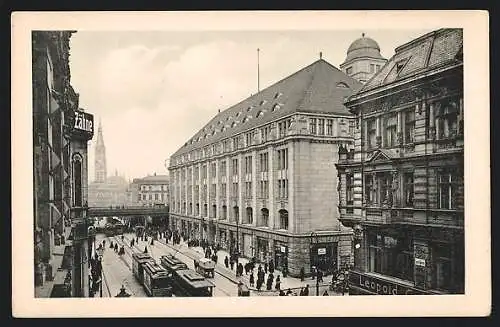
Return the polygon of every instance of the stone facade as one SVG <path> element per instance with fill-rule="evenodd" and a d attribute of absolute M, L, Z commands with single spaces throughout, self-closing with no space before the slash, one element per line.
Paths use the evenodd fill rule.
<path fill-rule="evenodd" d="M 86 186 L 88 181 L 87 150 L 87 141 L 93 137 L 93 117 L 78 106 L 78 95 L 73 89 L 70 83 L 69 58 L 69 41 L 72 31 L 32 32 L 33 127 L 34 201 L 34 228 L 35 288 L 45 285 L 52 285 L 58 274 L 65 274 L 66 278 L 64 284 L 60 284 L 65 291 L 57 296 L 74 297 L 85 297 L 89 295 L 87 262 L 88 254 L 88 239 L 86 216 L 88 195 Z M 55 261 L 54 254 L 57 248 L 64 248 L 63 264 Z M 52 296 L 49 291 L 45 296 Z M 45 290 L 53 288 L 45 286 Z"/>
<path fill-rule="evenodd" d="M 336 166 L 338 145 L 352 143 L 349 132 L 354 128 L 355 119 L 341 107 L 344 96 L 353 92 L 361 84 L 321 60 L 219 114 L 209 125 L 170 158 L 170 224 L 189 237 L 206 239 L 234 252 L 263 261 L 273 259 L 278 269 L 286 267 L 290 276 L 298 276 L 302 267 L 308 275 L 313 264 L 327 271 L 337 269 L 339 262 L 350 262 L 351 231 L 338 222 Z M 324 250 L 316 251 L 323 245 Z M 221 133 L 222 137 L 212 137 Z"/>
<path fill-rule="evenodd" d="M 354 280 L 352 290 L 364 294 L 385 294 L 383 289 L 405 290 L 406 294 L 437 293 L 464 293 L 464 197 L 463 86 L 462 33 L 461 29 L 443 29 L 425 35 L 396 49 L 396 53 L 386 66 L 365 85 L 361 91 L 351 97 L 346 104 L 357 117 L 354 146 L 342 147 L 339 152 L 339 198 L 340 220 L 344 225 L 354 227 L 356 242 L 354 277 L 370 281 L 367 285 Z M 372 284 L 383 285 L 377 291 L 364 286 Z"/>

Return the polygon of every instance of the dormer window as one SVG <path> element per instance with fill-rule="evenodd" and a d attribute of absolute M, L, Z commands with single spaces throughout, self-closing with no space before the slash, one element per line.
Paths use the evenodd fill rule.
<path fill-rule="evenodd" d="M 249 106 L 247 109 L 247 112 L 250 112 L 253 108 L 253 106 Z"/>
<path fill-rule="evenodd" d="M 274 97 L 274 99 L 280 98 L 279 97 L 283 94 L 281 92 L 277 92 Z"/>
<path fill-rule="evenodd" d="M 241 114 L 241 112 L 238 112 L 236 115 L 236 117 L 240 116 Z"/>
<path fill-rule="evenodd" d="M 247 122 L 249 119 L 248 115 L 247 117 L 244 118 L 242 122 L 243 123 Z"/>
<path fill-rule="evenodd" d="M 272 110 L 273 112 L 280 109 L 281 108 L 280 104 L 276 103 L 272 108 Z"/>
<path fill-rule="evenodd" d="M 260 103 L 260 106 L 264 105 L 267 101 L 266 100 L 262 100 Z"/>
<path fill-rule="evenodd" d="M 407 60 L 406 59 L 402 59 L 404 60 L 401 60 L 397 62 L 396 63 L 396 73 L 399 74 L 401 72 L 405 65 Z"/>
<path fill-rule="evenodd" d="M 257 114 L 257 117 L 259 117 L 263 116 L 264 112 L 263 114 L 263 111 L 259 111 Z"/>
<path fill-rule="evenodd" d="M 232 128 L 236 126 L 236 122 L 233 122 L 231 125 Z"/>
<path fill-rule="evenodd" d="M 339 88 L 349 88 L 349 87 L 346 83 L 342 82 L 338 82 L 336 86 Z"/>

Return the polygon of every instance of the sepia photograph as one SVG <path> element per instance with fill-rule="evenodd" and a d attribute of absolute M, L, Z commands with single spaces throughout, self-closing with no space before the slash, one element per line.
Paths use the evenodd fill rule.
<path fill-rule="evenodd" d="M 482 126 L 488 123 L 488 15 L 461 12 L 458 20 L 450 13 L 428 11 L 428 25 L 415 12 L 384 12 L 317 12 L 317 28 L 312 13 L 216 13 L 135 13 L 131 16 L 94 13 L 95 24 L 90 24 L 91 14 L 37 13 L 13 16 L 13 52 L 16 48 L 16 21 L 27 25 L 17 34 L 25 53 L 17 60 L 26 74 L 17 91 L 22 93 L 24 109 L 13 108 L 13 125 L 24 123 L 22 145 L 24 171 L 14 163 L 21 154 L 13 152 L 13 183 L 18 173 L 24 175 L 23 190 L 13 188 L 13 276 L 33 301 L 79 298 L 90 310 L 102 301 L 116 307 L 144 298 L 153 298 L 157 307 L 170 302 L 168 312 L 159 310 L 160 316 L 183 310 L 188 317 L 246 311 L 236 301 L 245 301 L 249 315 L 297 314 L 356 315 L 356 310 L 381 301 L 423 304 L 417 315 L 433 312 L 432 303 L 465 304 L 474 295 L 479 307 L 470 311 L 487 315 L 491 306 L 489 203 L 489 131 Z M 474 55 L 471 34 L 486 53 L 485 74 L 465 75 Z M 22 207 L 22 227 L 16 227 L 16 196 L 32 198 L 32 208 Z M 214 25 L 190 25 L 199 16 Z M 27 258 L 17 260 L 20 241 Z M 194 312 L 212 302 L 217 309 Z M 331 308 L 347 305 L 351 313 Z M 339 29 L 333 17 L 346 21 Z M 176 19 L 166 24 L 161 15 Z M 260 17 L 262 26 L 251 28 Z M 404 28 L 396 22 L 411 21 Z M 62 23 L 50 26 L 58 16 Z M 23 269 L 23 281 L 15 271 Z M 72 313 L 88 312 L 83 307 Z M 397 317 L 397 310 L 385 314 Z M 376 24 L 385 16 L 385 24 Z"/>

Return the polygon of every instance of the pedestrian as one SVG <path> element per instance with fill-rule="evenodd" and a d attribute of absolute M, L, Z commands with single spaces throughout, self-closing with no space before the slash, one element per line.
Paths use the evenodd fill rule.
<path fill-rule="evenodd" d="M 154 239 L 152 237 L 151 242 L 151 243 L 149 244 L 154 245 Z"/>
<path fill-rule="evenodd" d="M 309 286 L 307 283 L 306 286 L 304 289 L 303 296 L 309 296 Z"/>
<path fill-rule="evenodd" d="M 311 269 L 312 273 L 312 278 L 310 279 L 314 280 L 316 276 L 316 267 L 314 266 L 313 265 Z"/>
<path fill-rule="evenodd" d="M 106 241 L 107 240 L 103 240 L 102 245 L 103 243 L 103 247 L 105 247 Z"/>
<path fill-rule="evenodd" d="M 301 282 L 303 282 L 305 278 L 305 271 L 303 266 L 300 270 L 300 278 Z"/>
<path fill-rule="evenodd" d="M 254 276 L 253 271 L 250 275 L 249 282 L 250 282 L 250 286 L 253 287 L 254 285 Z"/>
<path fill-rule="evenodd" d="M 257 280 L 256 287 L 258 291 L 260 291 L 262 286 L 262 281 L 259 277 Z"/>
<path fill-rule="evenodd" d="M 114 248 L 115 252 L 118 252 L 118 247 L 117 243 L 115 243 Z"/>
<path fill-rule="evenodd" d="M 225 256 L 224 263 L 226 268 L 229 268 L 229 261 L 228 256 Z"/>
<path fill-rule="evenodd" d="M 267 281 L 266 288 L 268 290 L 272 290 L 272 286 L 274 277 L 273 274 L 269 274 Z"/>
<path fill-rule="evenodd" d="M 293 294 L 290 288 L 289 288 L 286 293 L 287 296 L 289 296 Z M 301 291 L 302 293 L 302 290 Z"/>
<path fill-rule="evenodd" d="M 113 249 L 114 249 L 114 246 L 112 240 L 110 243 L 110 248 Z"/>
<path fill-rule="evenodd" d="M 234 266 L 235 262 L 232 260 L 231 259 L 230 264 L 231 270 L 234 270 Z"/>
<path fill-rule="evenodd" d="M 283 270 L 282 272 L 283 278 L 286 278 L 288 273 L 287 266 L 285 266 L 287 265 L 283 266 Z"/>
<path fill-rule="evenodd" d="M 318 279 L 317 281 L 318 283 L 323 282 L 323 273 L 322 271 L 318 269 L 317 272 L 317 279 Z"/>
<path fill-rule="evenodd" d="M 145 245 L 144 252 L 142 253 L 148 253 L 147 248 Z"/>
<path fill-rule="evenodd" d="M 323 296 L 329 296 L 328 292 L 327 291 L 326 289 L 322 295 Z"/>
<path fill-rule="evenodd" d="M 121 235 L 121 240 L 124 241 L 124 235 Z"/>
<path fill-rule="evenodd" d="M 276 279 L 275 289 L 278 290 L 280 290 L 280 286 L 281 282 L 279 274 Z"/>
<path fill-rule="evenodd" d="M 269 264 L 269 268 L 268 268 L 270 273 L 274 273 L 275 268 L 273 260 L 270 260 Z"/>
<path fill-rule="evenodd" d="M 268 271 L 268 266 L 267 261 L 264 265 L 264 270 L 266 275 Z"/>

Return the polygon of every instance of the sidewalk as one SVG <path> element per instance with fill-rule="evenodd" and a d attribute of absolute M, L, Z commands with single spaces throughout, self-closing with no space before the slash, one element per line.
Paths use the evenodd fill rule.
<path fill-rule="evenodd" d="M 224 258 L 230 254 L 226 251 L 221 249 L 217 253 L 218 258 L 217 267 L 217 271 L 229 276 L 237 283 L 239 281 L 243 282 L 255 295 L 261 295 L 266 296 L 273 295 L 277 295 L 278 292 L 274 289 L 275 283 L 273 283 L 273 290 L 269 291 L 265 290 L 265 283 L 259 292 L 255 287 L 250 287 L 249 282 L 250 272 L 247 276 L 243 271 L 242 277 L 236 277 L 236 264 L 234 270 L 225 267 L 224 262 Z M 302 288 L 309 284 L 309 296 L 316 296 L 316 280 L 314 279 L 306 278 L 303 282 L 298 278 L 288 276 L 284 278 L 280 270 L 275 269 L 273 274 L 275 278 L 279 275 L 281 282 L 281 289 L 285 291 L 290 288 L 295 293 L 299 294 L 301 288 Z M 326 289 L 329 296 L 335 296 L 342 295 L 329 290 L 329 284 L 325 278 L 325 282 L 319 285 L 319 295 L 322 295 Z M 200 256 L 204 256 L 204 252 L 201 246 L 188 248 L 193 252 L 196 253 Z M 241 257 L 239 259 L 243 266 L 249 262 L 249 258 Z M 188 249 L 186 242 L 181 241 L 181 245 L 184 249 Z M 257 279 L 257 265 L 254 271 L 254 279 Z M 264 280 L 267 280 L 267 273 Z"/>

